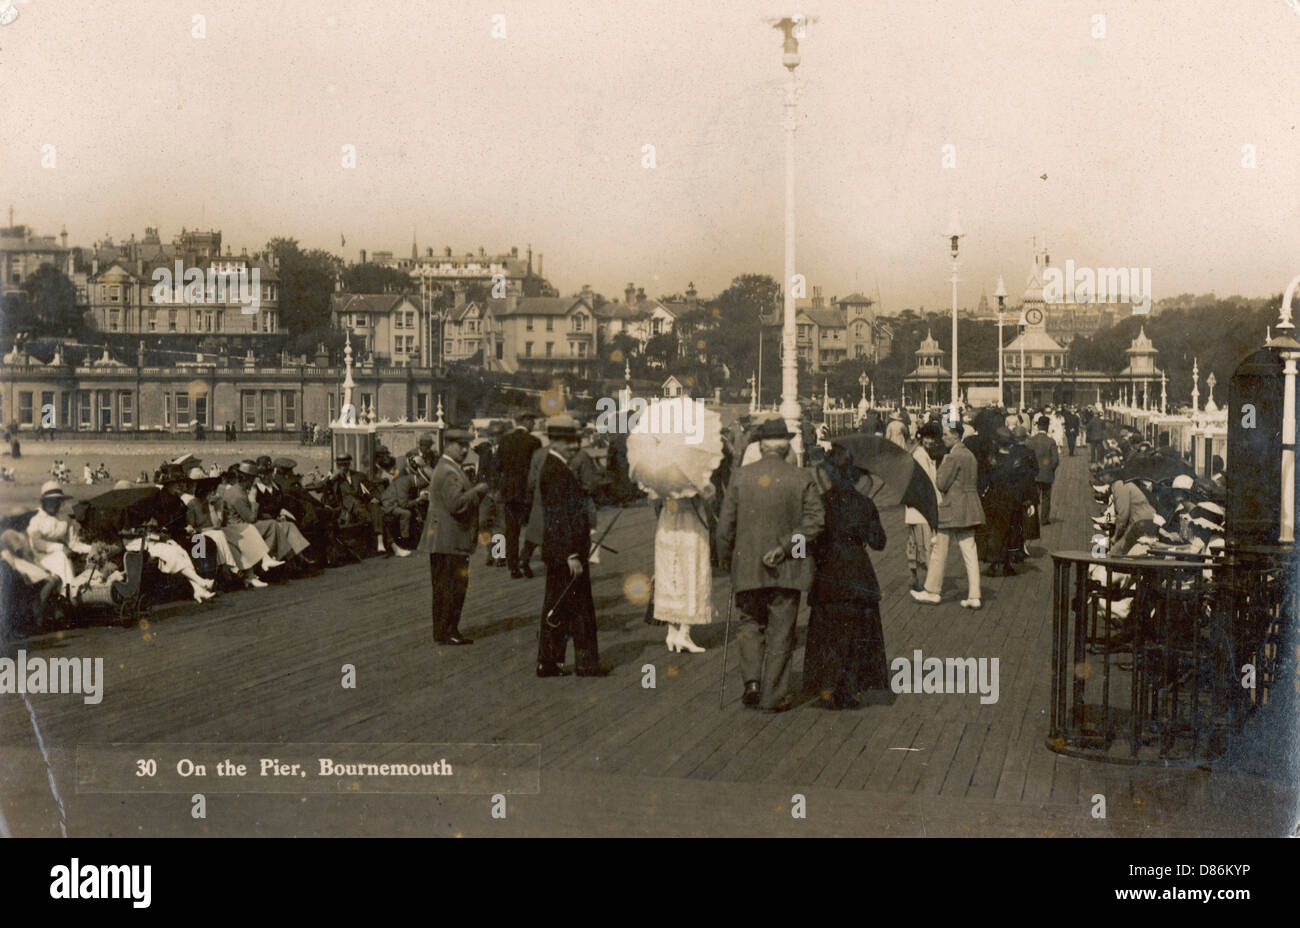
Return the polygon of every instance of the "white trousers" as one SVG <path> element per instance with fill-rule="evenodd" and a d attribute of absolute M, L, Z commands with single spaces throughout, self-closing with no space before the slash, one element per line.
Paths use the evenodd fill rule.
<path fill-rule="evenodd" d="M 955 538 L 966 569 L 968 586 L 968 599 L 980 599 L 981 593 L 978 553 L 973 529 L 945 529 L 935 534 L 926 576 L 925 590 L 938 596 L 941 592 L 949 549 L 950 539 Z"/>

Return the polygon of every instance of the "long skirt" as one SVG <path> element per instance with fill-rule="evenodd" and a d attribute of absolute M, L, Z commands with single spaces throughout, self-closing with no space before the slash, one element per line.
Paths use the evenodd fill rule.
<path fill-rule="evenodd" d="M 230 544 L 235 556 L 235 566 L 238 571 L 243 572 L 258 566 L 269 553 L 269 549 L 258 530 L 252 525 L 244 523 L 226 525 L 222 530 Z"/>
<path fill-rule="evenodd" d="M 654 617 L 659 621 L 672 624 L 708 624 L 712 619 L 711 564 L 708 532 L 690 499 L 670 500 L 665 501 L 659 516 L 654 541 L 655 564 Z"/>
<path fill-rule="evenodd" d="M 37 563 L 60 581 L 60 590 L 65 592 L 72 583 L 75 575 L 72 563 L 65 547 L 61 544 L 39 557 Z"/>
<path fill-rule="evenodd" d="M 850 697 L 862 692 L 890 690 L 888 666 L 878 601 L 813 604 L 810 614 L 803 667 L 804 688 L 827 699 L 834 695 Z"/>
<path fill-rule="evenodd" d="M 219 529 L 208 529 L 197 533 L 203 537 L 205 546 L 209 541 L 213 546 L 215 551 L 214 558 L 218 566 L 228 566 L 234 569 L 238 569 L 240 563 L 229 541 L 223 531 Z"/>

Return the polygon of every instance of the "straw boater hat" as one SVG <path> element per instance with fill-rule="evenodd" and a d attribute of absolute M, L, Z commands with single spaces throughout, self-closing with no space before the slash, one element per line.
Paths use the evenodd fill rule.
<path fill-rule="evenodd" d="M 66 499 L 70 498 L 56 481 L 51 480 L 45 482 L 41 488 L 40 498 L 43 502 L 48 499 Z"/>
<path fill-rule="evenodd" d="M 555 439 L 578 439 L 580 426 L 576 419 L 569 415 L 561 414 L 548 419 L 546 425 L 546 433 L 548 438 Z"/>

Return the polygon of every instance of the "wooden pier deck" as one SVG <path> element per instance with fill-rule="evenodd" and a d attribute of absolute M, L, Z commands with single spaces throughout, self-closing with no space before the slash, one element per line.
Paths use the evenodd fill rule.
<path fill-rule="evenodd" d="M 999 700 L 984 706 L 977 695 L 900 695 L 894 704 L 836 713 L 805 704 L 781 715 L 766 715 L 742 709 L 736 650 L 730 651 L 725 708 L 717 706 L 728 578 L 714 577 L 718 621 L 694 635 L 709 651 L 698 655 L 668 653 L 662 627 L 643 624 L 644 606 L 628 600 L 623 581 L 652 570 L 652 511 L 646 506 L 625 511 L 607 542 L 620 552 L 593 568 L 602 660 L 614 669 L 606 679 L 537 679 L 533 673 L 543 580 L 514 580 L 475 557 L 462 630 L 477 641 L 472 647 L 440 647 L 430 640 L 428 565 L 422 558 L 374 559 L 262 590 L 223 595 L 209 605 L 168 604 L 135 629 L 90 627 L 18 643 L 34 656 L 103 656 L 107 681 L 102 704 L 90 706 L 74 695 L 29 697 L 44 754 L 21 696 L 0 696 L 0 812 L 9 833 L 80 835 L 592 834 L 1133 835 L 1276 834 L 1276 816 L 1291 798 L 1280 782 L 1224 770 L 1132 768 L 1064 757 L 1046 749 L 1050 684 L 1050 562 L 1042 548 L 1078 548 L 1089 535 L 1086 454 L 1063 460 L 1054 505 L 1056 520 L 1016 578 L 984 578 L 984 609 L 973 613 L 957 606 L 961 570 L 953 552 L 942 606 L 919 606 L 908 596 L 901 509 L 884 513 L 889 547 L 873 557 L 884 591 L 882 608 L 888 656 L 997 657 L 1000 663 Z M 488 795 L 207 795 L 207 819 L 193 819 L 189 794 L 104 794 L 78 791 L 77 748 L 108 743 L 524 743 L 540 745 L 540 790 L 509 797 L 505 818 L 493 818 Z M 355 667 L 356 688 L 339 685 L 344 664 Z M 1097 794 L 1105 796 L 1106 818 L 1091 815 Z M 796 794 L 802 796 L 807 817 L 792 817 Z M 801 663 L 806 606 L 795 659 Z M 642 686 L 653 666 L 655 687 Z"/>

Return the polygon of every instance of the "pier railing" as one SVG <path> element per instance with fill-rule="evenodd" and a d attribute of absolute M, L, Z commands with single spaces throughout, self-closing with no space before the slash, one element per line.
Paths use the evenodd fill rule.
<path fill-rule="evenodd" d="M 1200 764 L 1226 753 L 1251 714 L 1272 700 L 1283 700 L 1287 712 L 1296 712 L 1295 652 L 1297 613 L 1296 587 L 1288 581 L 1295 568 L 1294 555 L 1275 549 L 1241 549 L 1214 558 L 1195 555 L 1137 558 L 1093 558 L 1085 552 L 1054 553 L 1053 636 L 1050 749 L 1070 755 L 1127 763 Z"/>

